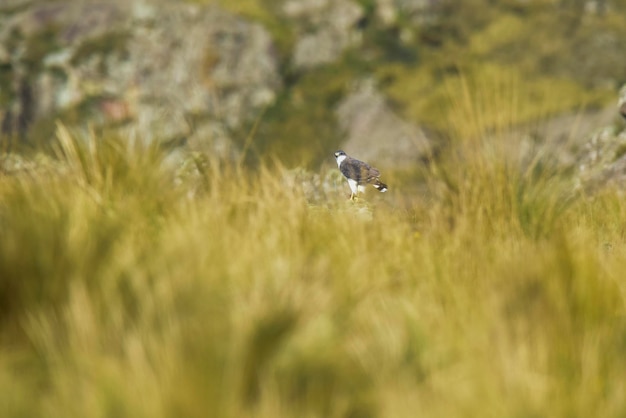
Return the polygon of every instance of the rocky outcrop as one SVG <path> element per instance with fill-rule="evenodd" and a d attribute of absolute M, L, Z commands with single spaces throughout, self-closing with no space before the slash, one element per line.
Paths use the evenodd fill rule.
<path fill-rule="evenodd" d="M 626 99 L 626 84 L 620 91 L 614 123 L 608 124 L 597 129 L 581 147 L 576 161 L 577 177 L 577 187 L 588 193 L 594 193 L 606 187 L 615 187 L 622 190 L 626 189 L 626 128 L 623 121 L 617 120 L 617 114 L 623 115 Z"/>
<path fill-rule="evenodd" d="M 626 130 L 617 131 L 615 126 L 610 126 L 600 130 L 590 138 L 581 152 L 577 167 L 577 173 L 576 184 L 578 188 L 589 194 L 592 194 L 606 187 L 614 187 L 618 189 L 624 190 L 626 185 Z"/>
<path fill-rule="evenodd" d="M 290 20 L 294 22 L 298 34 L 293 54 L 293 65 L 297 68 L 302 69 L 311 68 L 336 61 L 347 48 L 360 43 L 360 33 L 357 27 L 358 21 L 364 16 L 364 12 L 358 4 L 349 0 L 287 0 L 283 6 L 283 13 Z"/>
<path fill-rule="evenodd" d="M 365 161 L 376 161 L 376 165 L 400 168 L 410 167 L 431 151 L 431 143 L 422 129 L 400 118 L 389 106 L 383 94 L 377 90 L 372 80 L 366 80 L 356 84 L 352 92 L 345 97 L 338 107 L 336 113 L 341 127 L 347 138 L 343 146 L 346 151 Z"/>
<path fill-rule="evenodd" d="M 256 117 L 262 109 L 273 102 L 282 84 L 270 36 L 263 27 L 216 8 L 173 2 L 136 1 L 128 3 L 112 2 L 67 2 L 39 4 L 12 12 L 0 28 L 0 61 L 3 96 L 0 100 L 2 127 L 5 136 L 23 135 L 30 125 L 47 117 L 61 115 L 87 119 L 96 124 L 116 125 L 144 141 L 169 141 L 190 140 L 200 146 L 223 143 L 229 131 Z"/>

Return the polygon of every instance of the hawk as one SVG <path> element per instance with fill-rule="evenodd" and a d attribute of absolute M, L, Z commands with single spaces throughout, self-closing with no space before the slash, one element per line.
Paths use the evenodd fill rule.
<path fill-rule="evenodd" d="M 352 192 L 350 199 L 352 200 L 358 196 L 359 191 L 364 192 L 366 184 L 372 184 L 372 186 L 381 192 L 387 192 L 387 185 L 380 181 L 380 173 L 378 169 L 372 167 L 368 164 L 346 155 L 345 151 L 339 150 L 334 153 L 340 171 L 346 178 Z"/>

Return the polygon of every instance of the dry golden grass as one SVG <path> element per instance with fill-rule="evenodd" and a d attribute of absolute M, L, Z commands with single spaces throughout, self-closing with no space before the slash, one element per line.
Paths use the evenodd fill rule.
<path fill-rule="evenodd" d="M 189 158 L 183 167 L 172 169 L 158 150 L 127 143 L 122 139 L 75 135 L 59 125 L 57 160 L 28 171 L 0 176 L 0 407 L 3 416 L 88 417 L 522 417 L 623 417 L 626 413 L 626 250 L 623 226 L 626 218 L 626 198 L 612 190 L 591 199 L 573 194 L 565 176 L 547 168 L 541 155 L 514 159 L 494 138 L 509 125 L 504 104 L 485 108 L 470 90 L 456 104 L 455 115 L 467 123 L 454 127 L 454 150 L 430 167 L 424 193 L 409 196 L 410 180 L 398 181 L 389 192 L 356 204 L 346 201 L 344 188 L 325 195 L 325 203 L 310 203 L 302 186 L 283 168 L 266 166 L 254 171 L 198 155 Z M 479 112 L 503 111 L 501 126 L 486 132 Z"/>

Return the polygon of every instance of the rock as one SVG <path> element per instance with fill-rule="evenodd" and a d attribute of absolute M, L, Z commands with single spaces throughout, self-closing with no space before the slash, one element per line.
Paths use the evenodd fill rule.
<path fill-rule="evenodd" d="M 607 127 L 592 136 L 581 152 L 579 158 L 577 168 L 577 187 L 583 190 L 587 193 L 594 193 L 608 186 L 615 186 L 622 190 L 626 184 L 626 131 L 616 132 L 613 127 Z"/>
<path fill-rule="evenodd" d="M 576 161 L 577 175 L 577 186 L 588 193 L 594 193 L 608 186 L 615 187 L 622 190 L 626 189 L 626 129 L 623 122 L 615 122 L 597 130 L 583 146 L 579 153 Z M 626 98 L 626 85 L 620 90 L 617 107 L 619 113 L 623 115 Z"/>
<path fill-rule="evenodd" d="M 385 26 L 396 25 L 400 16 L 414 24 L 428 23 L 437 17 L 439 10 L 443 4 L 443 0 L 376 0 L 376 15 Z"/>
<path fill-rule="evenodd" d="M 606 131 L 606 127 L 611 125 L 615 118 L 615 109 L 611 106 L 606 108 L 564 113 L 534 124 L 531 128 L 525 125 L 524 130 L 529 131 L 532 138 L 541 140 L 546 152 L 550 153 L 555 161 L 562 167 L 568 167 L 572 165 L 580 165 L 581 151 L 588 147 L 590 138 L 607 135 L 601 131 Z M 519 137 L 519 132 L 514 133 Z"/>
<path fill-rule="evenodd" d="M 28 122 L 74 113 L 76 122 L 119 126 L 129 133 L 146 141 L 176 141 L 192 136 L 195 130 L 208 131 L 201 126 L 220 126 L 212 129 L 226 133 L 257 117 L 260 111 L 273 102 L 282 85 L 277 62 L 270 36 L 264 28 L 218 8 L 170 1 L 160 2 L 143 1 L 127 2 L 79 2 L 61 1 L 35 5 L 7 16 L 0 32 L 0 60 L 10 62 L 10 80 L 0 88 L 8 92 L 5 100 L 0 100 L 0 113 L 6 120 L 5 134 L 25 135 L 24 129 L 18 132 L 16 121 L 25 119 L 24 115 L 33 115 Z M 213 138 L 196 136 L 194 141 L 211 143 Z M 31 92 L 31 103 L 22 100 L 26 90 Z"/>
<path fill-rule="evenodd" d="M 387 103 L 385 97 L 376 88 L 372 81 L 366 80 L 356 85 L 353 92 L 346 96 L 339 105 L 336 112 L 339 124 L 348 137 L 342 147 L 350 154 L 361 160 L 368 161 L 380 167 L 393 167 L 397 168 L 410 167 L 430 152 L 431 144 L 425 134 L 419 127 L 404 120 L 394 113 Z"/>
<path fill-rule="evenodd" d="M 303 69 L 311 68 L 337 60 L 346 49 L 360 43 L 360 33 L 356 27 L 357 22 L 365 15 L 362 9 L 356 2 L 348 0 L 290 0 L 284 3 L 283 12 L 287 18 L 293 20 L 299 33 L 293 54 L 293 63 L 296 68 Z"/>

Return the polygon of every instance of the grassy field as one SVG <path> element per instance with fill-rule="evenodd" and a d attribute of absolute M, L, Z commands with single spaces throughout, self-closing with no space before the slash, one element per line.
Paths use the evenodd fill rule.
<path fill-rule="evenodd" d="M 409 176 L 387 171 L 388 194 L 369 194 L 357 203 L 348 202 L 348 186 L 339 179 L 329 150 L 329 164 L 321 170 L 321 184 L 306 182 L 313 174 L 299 174 L 268 161 L 255 170 L 201 155 L 190 156 L 182 166 L 167 163 L 163 152 L 120 139 L 73 133 L 59 125 L 56 158 L 33 157 L 19 170 L 0 172 L 0 410 L 3 417 L 502 417 L 626 417 L 626 248 L 625 244 L 626 196 L 610 189 L 591 197 L 577 194 L 567 174 L 551 168 L 550 160 L 541 150 L 513 153 L 499 140 L 513 124 L 518 107 L 497 95 L 481 98 L 466 92 L 454 103 L 449 152 Z M 312 200 L 311 188 L 321 194 Z"/>

